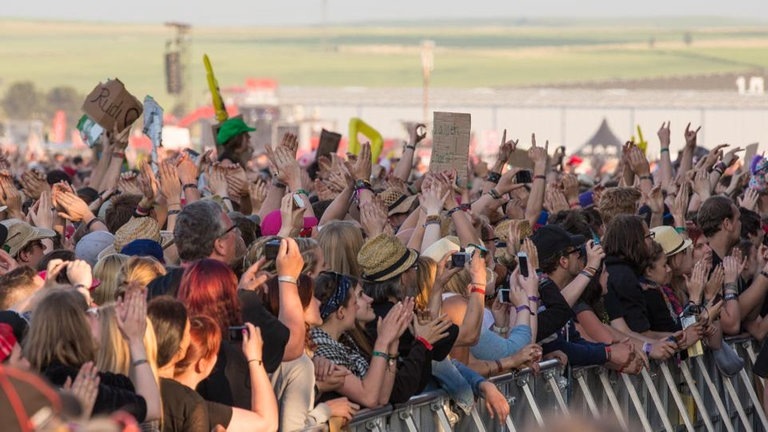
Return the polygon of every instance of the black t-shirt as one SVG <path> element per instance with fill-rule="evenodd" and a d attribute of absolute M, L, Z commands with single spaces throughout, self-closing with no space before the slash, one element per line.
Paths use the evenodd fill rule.
<path fill-rule="evenodd" d="M 639 283 L 637 271 L 628 263 L 617 257 L 609 256 L 605 261 L 608 274 L 608 293 L 605 304 L 610 319 L 614 320 L 623 317 L 630 329 L 635 332 L 642 333 L 651 329 L 651 324 L 647 315 L 648 309 L 645 296 Z"/>
<path fill-rule="evenodd" d="M 199 394 L 206 400 L 245 409 L 251 409 L 251 386 L 250 375 L 246 359 L 239 346 L 232 342 L 222 341 L 218 354 L 218 358 L 213 370 L 207 378 L 199 383 L 196 389 Z"/>
<path fill-rule="evenodd" d="M 172 379 L 160 378 L 160 387 L 163 405 L 163 432 L 208 432 L 211 430 L 207 406 L 204 400 L 195 391 L 180 383 Z"/>
<path fill-rule="evenodd" d="M 213 430 L 218 424 L 225 428 L 228 428 L 233 414 L 233 407 L 214 402 L 205 401 L 207 407 L 209 419 L 209 430 Z"/>
<path fill-rule="evenodd" d="M 682 329 L 680 324 L 673 319 L 670 312 L 664 297 L 664 293 L 661 292 L 659 288 L 650 287 L 642 291 L 646 304 L 646 310 L 650 326 L 650 330 L 658 332 L 666 332 L 673 333 Z"/>
<path fill-rule="evenodd" d="M 558 286 L 550 279 L 543 279 L 539 286 L 539 296 L 542 303 L 546 309 L 536 314 L 538 328 L 537 333 L 537 342 L 541 341 L 561 330 L 570 319 L 574 317 L 574 312 L 562 295 Z"/>

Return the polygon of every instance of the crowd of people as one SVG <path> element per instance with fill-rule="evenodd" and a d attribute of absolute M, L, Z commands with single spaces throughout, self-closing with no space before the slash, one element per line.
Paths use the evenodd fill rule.
<path fill-rule="evenodd" d="M 764 221 L 768 213 L 768 159 L 741 160 L 740 149 L 721 144 L 695 160 L 698 129 L 685 129 L 683 150 L 671 161 L 669 122 L 658 130 L 660 160 L 652 161 L 631 141 L 624 146 L 618 172 L 597 177 L 576 176 L 534 142 L 527 153 L 534 166 L 529 173 L 507 163 L 518 141 L 502 142 L 494 162 L 470 158 L 466 183 L 458 183 L 456 171 L 417 173 L 415 155 L 421 137 L 413 125 L 397 162 L 372 161 L 370 145 L 364 143 L 358 155 L 327 154 L 305 164 L 297 160 L 298 138 L 288 133 L 266 151 L 265 166 L 257 165 L 249 139 L 250 127 L 236 117 L 223 122 L 216 138 L 218 149 L 195 158 L 190 152 L 161 152 L 159 160 L 128 170 L 125 165 L 126 133 L 106 133 L 90 158 L 55 156 L 31 163 L 23 154 L 3 153 L 0 162 L 0 409 L 4 430 L 66 429 L 98 424 L 109 430 L 208 431 L 226 429 L 295 431 L 329 422 L 332 431 L 343 427 L 358 410 L 405 402 L 424 391 L 440 388 L 449 393 L 458 413 L 467 415 L 478 402 L 501 423 L 510 413 L 509 403 L 489 377 L 525 368 L 536 370 L 541 359 L 555 359 L 567 366 L 599 365 L 627 374 L 639 374 L 652 360 L 683 359 L 711 349 L 722 373 L 733 376 L 744 364 L 722 339 L 746 331 L 761 341 L 768 332 L 768 248 L 764 241 Z"/>

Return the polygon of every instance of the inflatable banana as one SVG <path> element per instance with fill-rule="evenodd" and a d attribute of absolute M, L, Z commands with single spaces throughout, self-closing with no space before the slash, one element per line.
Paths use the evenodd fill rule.
<path fill-rule="evenodd" d="M 349 122 L 349 135 L 348 152 L 354 154 L 359 154 L 360 150 L 360 143 L 358 139 L 358 133 L 360 133 L 370 140 L 371 148 L 372 163 L 376 163 L 383 149 L 383 140 L 382 136 L 379 132 L 359 118 L 351 118 Z"/>

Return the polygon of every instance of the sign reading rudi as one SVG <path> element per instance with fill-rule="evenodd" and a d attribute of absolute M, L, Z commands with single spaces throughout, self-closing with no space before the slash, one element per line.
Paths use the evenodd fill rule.
<path fill-rule="evenodd" d="M 127 91 L 123 83 L 118 79 L 110 79 L 105 83 L 99 83 L 86 98 L 82 108 L 86 114 L 101 126 L 111 132 L 116 125 L 119 132 L 122 131 L 133 124 L 141 115 L 143 111 L 142 103 L 135 97 Z"/>

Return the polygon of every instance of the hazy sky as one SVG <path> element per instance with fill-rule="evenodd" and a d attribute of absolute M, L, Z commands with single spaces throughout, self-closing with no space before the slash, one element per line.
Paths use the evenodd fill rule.
<path fill-rule="evenodd" d="M 580 18 L 634 16 L 646 17 L 661 16 L 719 16 L 758 19 L 768 21 L 768 0 L 741 0 L 733 2 L 718 0 L 611 0 L 475 0 L 467 1 L 445 0 L 327 0 L 328 22 L 352 22 L 357 21 L 419 19 L 425 20 L 468 17 L 491 18 L 550 17 L 576 17 Z M 199 25 L 289 25 L 316 24 L 321 22 L 323 0 L 133 0 L 125 1 L 103 0 L 1 0 L 0 17 L 57 19 L 68 20 L 158 23 L 173 20 Z"/>

